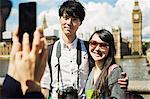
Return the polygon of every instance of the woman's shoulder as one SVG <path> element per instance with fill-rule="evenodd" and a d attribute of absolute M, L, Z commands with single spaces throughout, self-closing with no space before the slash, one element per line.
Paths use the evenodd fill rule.
<path fill-rule="evenodd" d="M 120 77 L 121 79 L 121 72 L 123 72 L 122 67 L 120 65 L 116 64 L 115 64 L 111 67 L 110 67 L 108 71 L 111 73 L 108 75 L 108 82 L 111 83 L 117 82 Z"/>
<path fill-rule="evenodd" d="M 121 66 L 117 64 L 113 64 L 109 67 L 108 72 L 108 76 L 112 74 L 113 72 L 117 72 L 121 71 L 122 72 L 123 71 Z"/>

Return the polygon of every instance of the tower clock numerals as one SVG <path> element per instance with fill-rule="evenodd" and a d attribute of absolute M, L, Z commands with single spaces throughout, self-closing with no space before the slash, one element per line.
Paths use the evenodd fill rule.
<path fill-rule="evenodd" d="M 135 20 L 139 19 L 139 15 L 138 14 L 134 14 L 134 19 L 137 19 Z"/>

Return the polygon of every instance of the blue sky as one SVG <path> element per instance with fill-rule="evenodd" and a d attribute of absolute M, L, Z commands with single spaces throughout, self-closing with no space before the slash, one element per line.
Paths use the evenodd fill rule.
<path fill-rule="evenodd" d="M 86 16 L 84 21 L 83 22 L 83 23 L 79 29 L 78 32 L 86 33 L 90 33 L 90 35 L 93 31 L 94 27 L 101 28 L 103 27 L 104 28 L 111 30 L 112 27 L 116 27 L 120 26 L 122 30 L 122 37 L 130 37 L 128 38 L 132 39 L 132 14 L 132 10 L 134 6 L 134 1 L 136 0 L 78 0 L 82 3 L 86 10 Z M 18 24 L 18 6 L 20 2 L 36 1 L 37 3 L 37 20 L 38 26 L 41 26 L 43 17 L 45 14 L 48 23 L 47 23 L 50 29 L 56 29 L 60 30 L 58 12 L 57 14 L 59 6 L 66 0 L 12 0 L 13 4 L 13 7 L 10 16 L 7 21 L 7 30 L 9 31 L 13 31 L 17 28 Z M 141 9 L 142 13 L 143 21 L 143 27 L 142 34 L 143 38 L 149 40 L 150 36 L 149 34 L 150 32 L 150 21 L 146 21 L 149 20 L 150 20 L 150 13 L 149 15 L 150 7 L 150 0 L 137 0 L 139 1 L 139 5 Z M 45 34 L 48 35 L 50 34 Z"/>

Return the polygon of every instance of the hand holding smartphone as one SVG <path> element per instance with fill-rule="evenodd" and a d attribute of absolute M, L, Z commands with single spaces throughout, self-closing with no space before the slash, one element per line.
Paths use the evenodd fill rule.
<path fill-rule="evenodd" d="M 19 38 L 19 42 L 22 43 L 23 35 L 26 31 L 29 35 L 30 45 L 32 45 L 34 31 L 36 30 L 36 2 L 28 2 L 26 3 L 20 3 L 19 6 L 19 32 L 18 34 Z"/>

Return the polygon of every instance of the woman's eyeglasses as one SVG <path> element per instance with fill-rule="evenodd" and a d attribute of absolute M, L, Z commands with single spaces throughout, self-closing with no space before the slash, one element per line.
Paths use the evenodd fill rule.
<path fill-rule="evenodd" d="M 96 41 L 92 40 L 89 41 L 90 46 L 94 47 L 94 48 L 98 46 L 98 45 L 102 48 L 108 48 L 109 46 L 109 44 L 107 43 L 100 43 Z"/>

